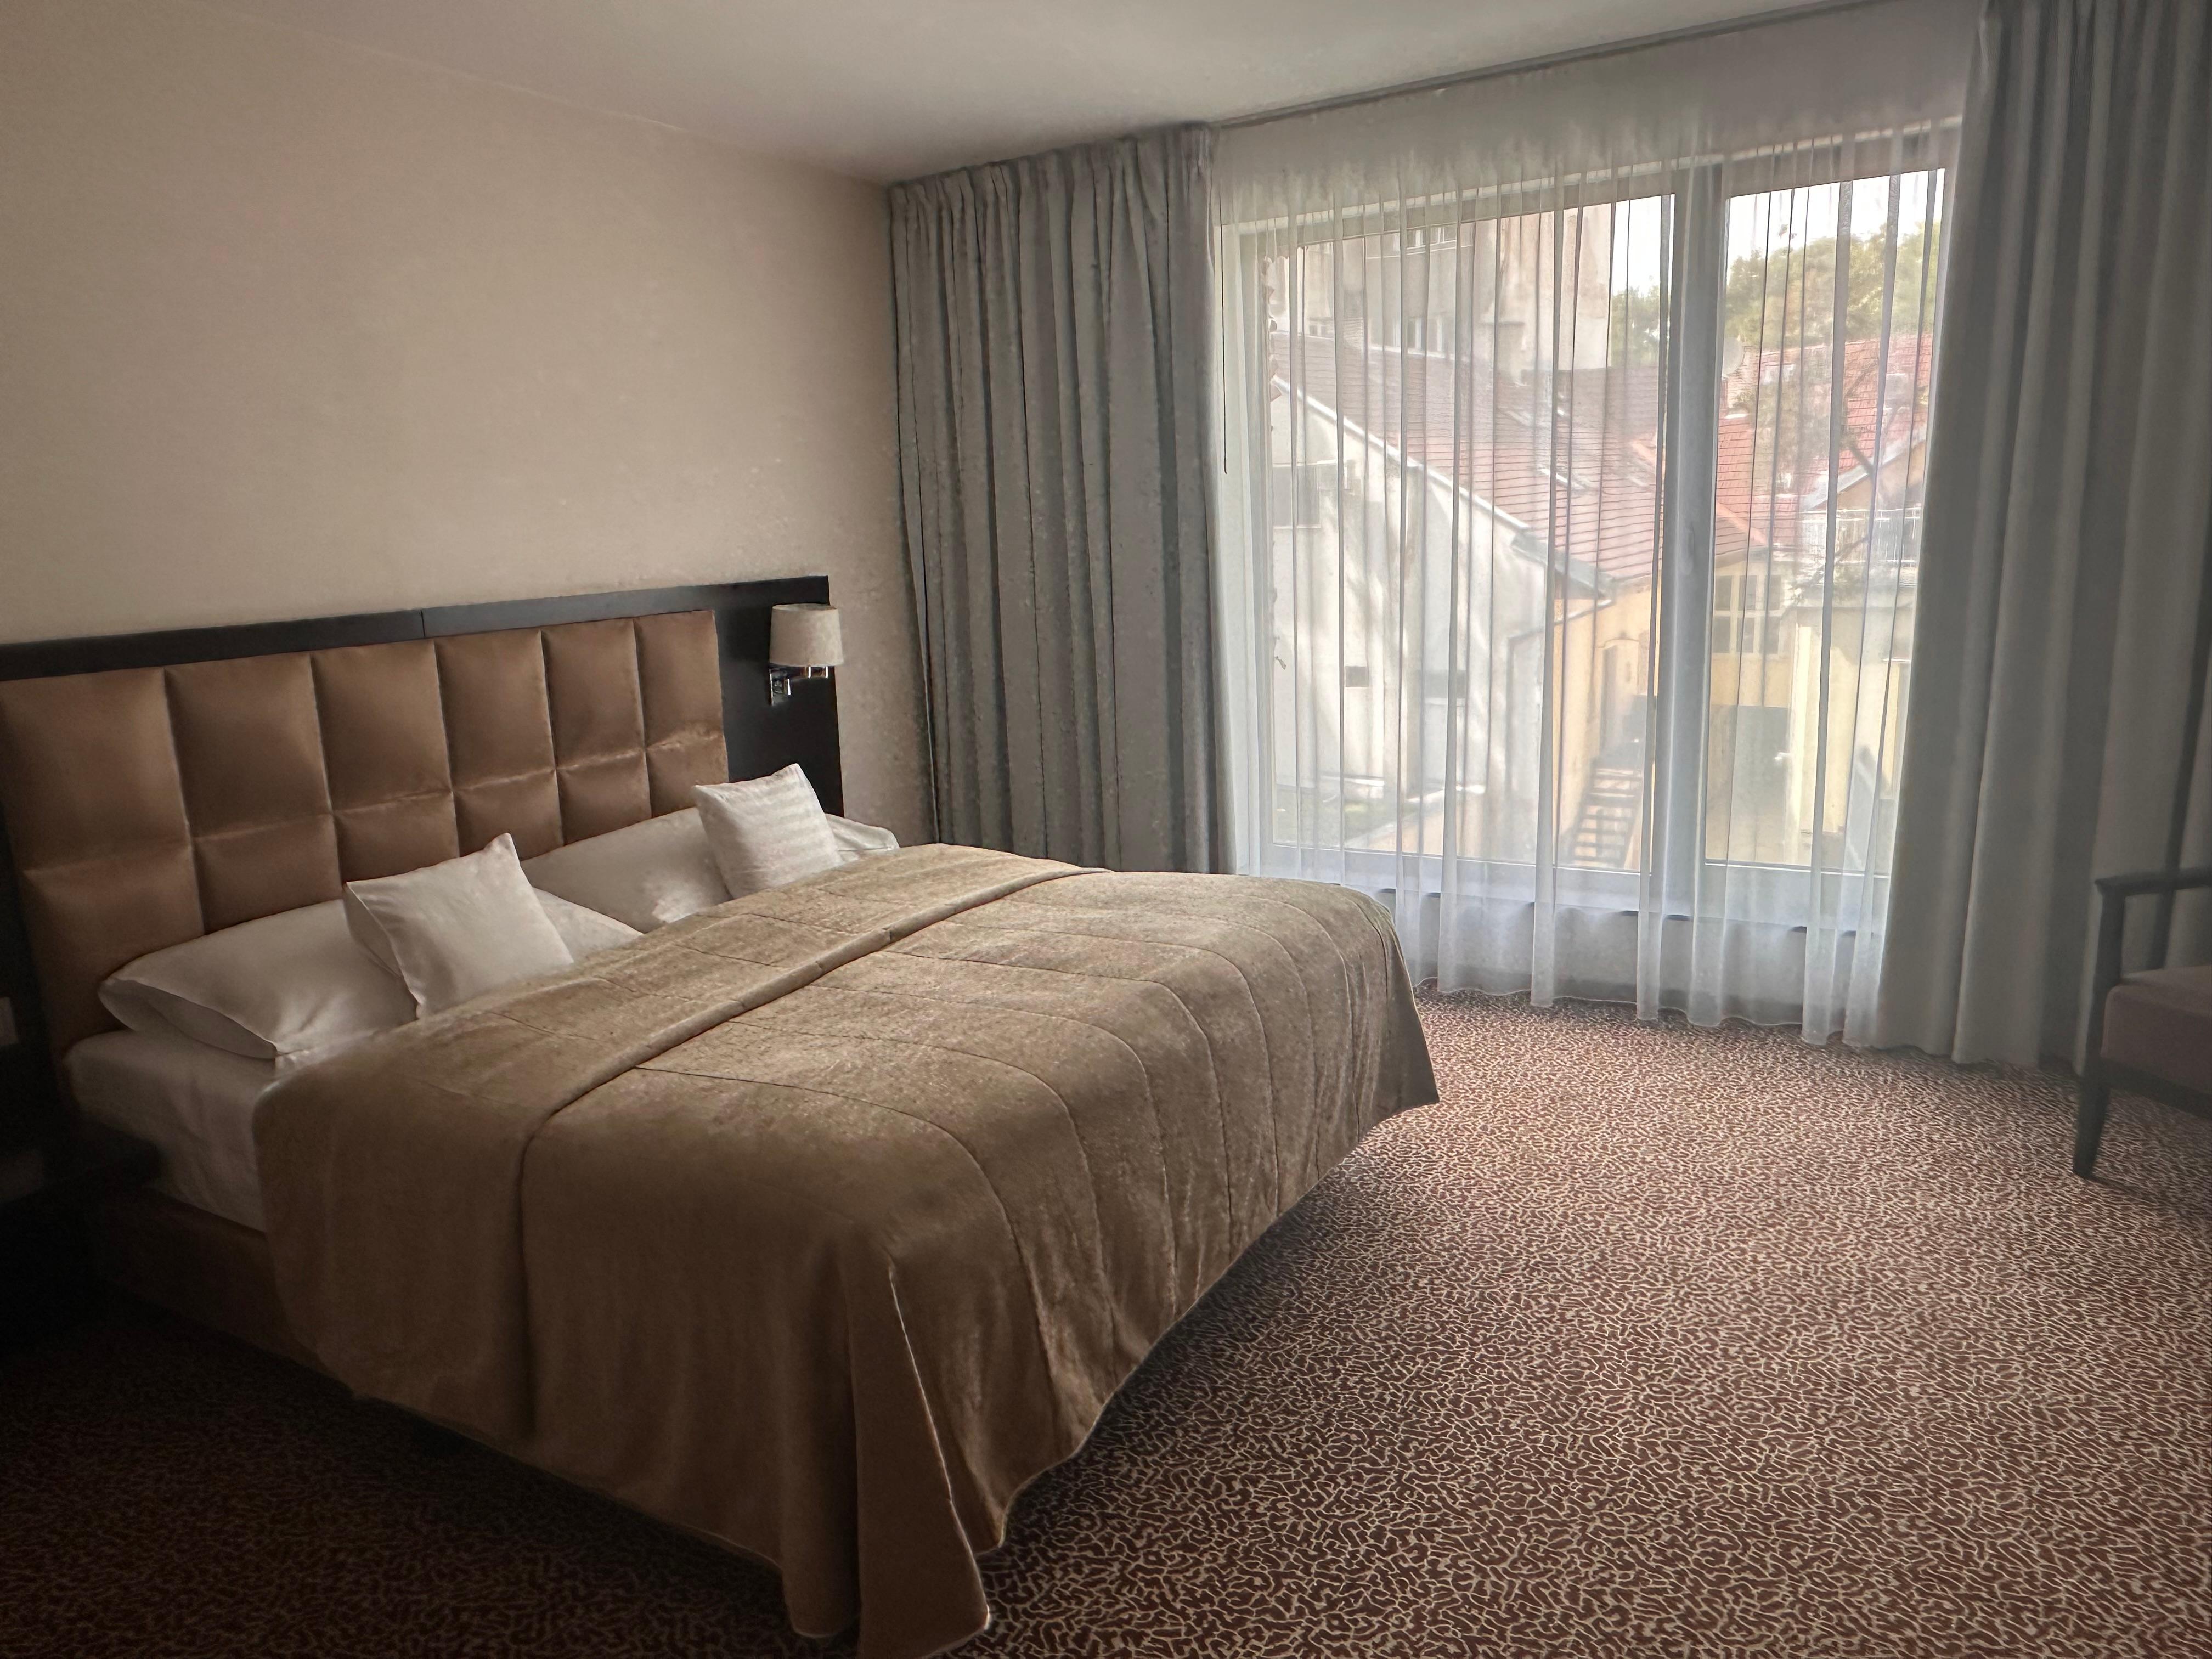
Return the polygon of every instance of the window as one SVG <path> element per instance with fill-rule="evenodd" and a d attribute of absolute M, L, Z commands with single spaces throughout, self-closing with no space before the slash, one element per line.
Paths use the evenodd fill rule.
<path fill-rule="evenodd" d="M 1884 177 L 1735 194 L 1726 202 L 1714 547 L 1716 577 L 1705 844 L 1708 859 L 1800 866 L 1848 861 L 1857 850 L 1884 864 L 1889 842 L 1870 832 L 1892 815 L 1917 581 L 1919 518 L 1933 368 L 1934 260 L 1941 174 L 1923 168 Z M 1856 803 L 1863 849 L 1848 848 Z"/>
<path fill-rule="evenodd" d="M 1890 134 L 1875 172 L 1785 155 L 1650 173 L 1627 191 L 1459 201 L 1300 223 L 1234 243 L 1252 417 L 1231 432 L 1232 475 L 1272 481 L 1234 544 L 1257 648 L 1231 660 L 1231 757 L 1267 804 L 1238 854 L 1243 867 L 1437 891 L 1479 870 L 1495 891 L 1557 882 L 1597 903 L 1632 902 L 1650 877 L 1689 891 L 1703 866 L 1779 872 L 1885 868 L 1911 646 L 1934 352 L 1942 171 L 1933 132 Z M 1785 925 L 1817 897 L 1802 879 L 1776 886 L 1771 917 Z"/>
<path fill-rule="evenodd" d="M 1785 620 L 1787 573 L 1772 569 L 1770 562 L 1760 568 L 1729 568 L 1716 574 L 1712 650 L 1717 658 L 1740 655 L 1769 657 L 1785 654 L 1790 647 Z"/>

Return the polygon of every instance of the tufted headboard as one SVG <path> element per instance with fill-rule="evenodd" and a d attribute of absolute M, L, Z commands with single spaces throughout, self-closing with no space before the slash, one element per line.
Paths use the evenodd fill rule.
<path fill-rule="evenodd" d="M 416 612 L 417 635 L 0 679 L 0 797 L 30 963 L 52 1053 L 114 1024 L 96 997 L 101 979 L 139 954 L 250 919 L 339 896 L 343 881 L 411 869 L 477 848 L 505 830 L 525 857 L 689 805 L 691 786 L 729 777 L 733 750 L 753 768 L 799 758 L 836 810 L 835 709 L 830 710 L 827 768 L 803 720 L 774 731 L 763 683 L 748 701 L 732 659 L 764 652 L 768 605 L 819 580 L 672 592 L 672 599 L 714 594 L 725 604 L 593 617 L 592 608 L 633 609 L 653 595 L 623 595 L 447 613 Z M 585 619 L 449 633 L 438 623 L 576 613 Z M 344 618 L 323 626 L 387 623 L 392 618 Z"/>

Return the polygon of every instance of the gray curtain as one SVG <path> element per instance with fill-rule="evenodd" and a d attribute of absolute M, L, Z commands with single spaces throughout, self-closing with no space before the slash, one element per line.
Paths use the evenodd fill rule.
<path fill-rule="evenodd" d="M 1953 213 L 1896 864 L 1877 1038 L 1968 1060 L 2033 1060 L 2075 1050 L 2089 957 L 2094 876 L 2212 855 L 2212 765 L 2197 764 L 2197 800 L 2183 801 L 2183 738 L 2212 523 L 2212 9 L 2199 0 L 1996 0 L 1985 7 L 1971 77 Z M 2201 959 L 2208 942 L 2201 911 L 2178 929 L 2171 960 Z"/>
<path fill-rule="evenodd" d="M 1188 129 L 963 170 L 895 186 L 890 199 L 904 532 L 922 642 L 939 833 L 943 839 L 1119 868 L 1210 870 L 1218 864 L 1208 476 L 1205 458 L 1211 359 L 1207 131 Z"/>

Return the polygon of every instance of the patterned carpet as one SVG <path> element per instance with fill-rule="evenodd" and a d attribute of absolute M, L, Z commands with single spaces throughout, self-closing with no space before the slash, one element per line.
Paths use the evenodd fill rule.
<path fill-rule="evenodd" d="M 1247 1257 L 1121 1392 L 1085 1452 L 1032 1488 L 989 1575 L 999 1621 L 963 1656 L 1786 1656 L 1792 1659 L 2212 1656 L 2212 1127 L 2123 1101 L 2096 1186 L 2069 1175 L 2069 1093 L 2057 1079 L 1963 1071 L 1915 1058 L 1813 1050 L 1783 1033 L 1641 1026 L 1616 1011 L 1425 1001 L 1445 1103 L 1389 1123 Z M 302 1371 L 147 1314 L 124 1311 L 0 1367 L 0 1653 L 54 1655 L 842 1655 L 787 1633 L 771 1575 L 474 1449 L 426 1455 L 404 1421 Z"/>

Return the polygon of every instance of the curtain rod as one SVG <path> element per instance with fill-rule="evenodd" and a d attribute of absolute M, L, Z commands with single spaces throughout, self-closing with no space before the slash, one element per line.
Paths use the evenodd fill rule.
<path fill-rule="evenodd" d="M 1791 5 L 1759 13 L 1435 76 L 1379 88 L 1268 109 L 1210 123 L 1218 131 L 1235 130 L 1372 103 L 1398 97 L 1589 61 L 1686 41 L 1741 32 L 1813 15 L 1890 3 L 1892 0 L 1808 0 L 1808 3 Z"/>

